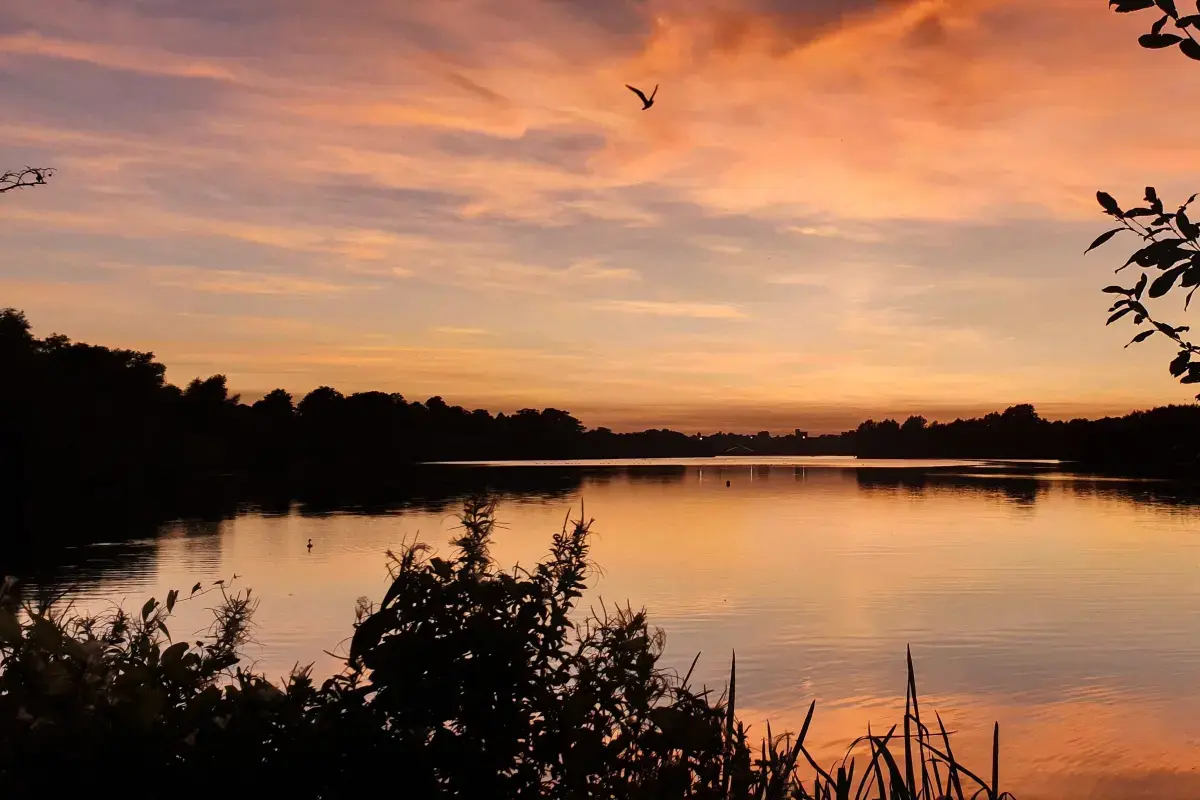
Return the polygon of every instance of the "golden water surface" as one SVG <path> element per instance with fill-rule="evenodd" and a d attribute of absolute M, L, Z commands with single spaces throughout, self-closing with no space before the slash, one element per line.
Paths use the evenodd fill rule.
<path fill-rule="evenodd" d="M 695 681 L 722 688 L 733 651 L 737 651 L 739 711 L 761 732 L 767 717 L 775 730 L 798 727 L 810 701 L 818 701 L 810 743 L 818 759 L 831 764 L 866 726 L 885 730 L 902 716 L 906 646 L 911 644 L 926 715 L 936 708 L 956 735 L 955 753 L 987 775 L 992 721 L 1001 725 L 1001 783 L 1022 798 L 1200 798 L 1200 500 L 1172 484 L 999 471 L 993 465 L 912 463 L 902 470 L 837 459 L 776 459 L 769 465 L 712 459 L 556 470 L 553 487 L 506 494 L 500 505 L 496 554 L 503 563 L 531 563 L 546 551 L 550 536 L 580 504 L 595 521 L 593 557 L 601 571 L 586 602 L 628 602 L 649 608 L 652 621 L 666 631 L 668 662 L 683 669 L 701 652 Z M 167 524 L 159 538 L 133 545 L 81 549 L 66 574 L 84 606 L 163 595 L 167 590 L 234 575 L 260 598 L 254 657 L 271 675 L 283 675 L 296 661 L 332 671 L 335 652 L 348 635 L 357 597 L 379 598 L 387 585 L 383 551 L 415 536 L 444 550 L 456 523 L 453 502 L 399 506 L 389 510 L 320 512 L 295 505 L 288 514 L 243 513 L 220 522 Z M 203 627 L 203 603 L 181 606 L 175 634 Z"/>

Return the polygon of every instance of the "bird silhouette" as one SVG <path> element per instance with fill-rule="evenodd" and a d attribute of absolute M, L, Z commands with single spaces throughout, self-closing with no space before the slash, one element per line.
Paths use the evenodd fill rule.
<path fill-rule="evenodd" d="M 649 109 L 654 103 L 654 98 L 657 92 L 658 86 L 657 84 L 648 98 L 642 91 L 630 85 L 626 84 L 626 87 L 640 98 L 643 104 L 643 111 Z"/>

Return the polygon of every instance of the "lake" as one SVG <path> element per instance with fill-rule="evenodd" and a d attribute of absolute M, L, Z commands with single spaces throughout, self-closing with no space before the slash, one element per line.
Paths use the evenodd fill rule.
<path fill-rule="evenodd" d="M 737 653 L 739 710 L 761 733 L 768 717 L 775 731 L 798 728 L 810 701 L 818 701 L 810 743 L 821 761 L 832 762 L 868 724 L 881 731 L 902 720 L 906 646 L 911 644 L 925 713 L 940 709 L 965 764 L 986 772 L 992 721 L 1001 723 L 1001 782 L 1023 799 L 1200 797 L 1200 494 L 1173 483 L 1074 476 L 1050 464 L 865 461 L 830 457 L 565 463 L 453 467 L 492 485 L 502 496 L 495 552 L 502 564 L 533 563 L 569 514 L 595 518 L 593 557 L 600 571 L 586 602 L 644 605 L 667 634 L 667 662 L 683 671 L 700 652 L 695 681 L 723 688 L 732 651 Z M 268 513 L 250 505 L 229 519 L 171 522 L 152 540 L 76 549 L 52 582 L 72 586 L 76 603 L 93 610 L 117 601 L 132 607 L 148 597 L 235 575 L 260 598 L 253 655 L 270 675 L 284 675 L 296 661 L 331 671 L 349 633 L 357 597 L 380 598 L 386 586 L 385 551 L 415 537 L 446 550 L 455 525 L 455 492 L 340 510 L 294 505 Z M 203 602 L 181 605 L 172 632 L 187 636 L 205 623 Z"/>

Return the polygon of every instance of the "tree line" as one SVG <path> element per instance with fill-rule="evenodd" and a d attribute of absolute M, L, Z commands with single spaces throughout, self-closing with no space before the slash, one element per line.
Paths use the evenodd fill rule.
<path fill-rule="evenodd" d="M 374 391 L 345 394 L 323 385 L 297 400 L 280 388 L 249 404 L 230 392 L 224 375 L 197 378 L 180 388 L 165 381 L 165 368 L 151 353 L 80 343 L 58 334 L 36 338 L 23 312 L 0 310 L 0 369 L 6 378 L 0 391 L 0 481 L 10 502 L 49 504 L 69 494 L 113 494 L 140 498 L 168 492 L 172 487 L 234 476 L 318 485 L 393 476 L 422 461 L 701 457 L 725 455 L 852 455 L 874 457 L 1044 458 L 1120 467 L 1173 469 L 1193 465 L 1200 450 L 1200 405 L 1172 406 L 1101 420 L 1047 421 L 1026 404 L 980 418 L 933 424 L 916 415 L 903 422 L 866 420 L 855 430 L 824 436 L 719 433 L 690 435 L 665 429 L 622 434 L 603 427 L 589 429 L 568 411 L 551 408 L 495 414 L 448 404 L 440 396 L 414 402 L 399 394 Z"/>
<path fill-rule="evenodd" d="M 197 378 L 181 388 L 165 381 L 166 368 L 150 353 L 74 342 L 60 333 L 37 339 L 22 311 L 0 309 L 0 369 L 6 378 L 0 392 L 3 484 L 37 496 L 65 489 L 107 491 L 122 489 L 157 491 L 168 485 L 222 476 L 260 476 L 321 482 L 388 474 L 417 463 L 435 461 L 601 458 L 719 455 L 735 448 L 762 454 L 792 454 L 802 452 L 851 452 L 840 436 L 806 440 L 791 436 L 719 434 L 690 436 L 666 429 L 620 434 L 603 427 L 589 430 L 571 413 L 557 409 L 523 409 L 509 415 L 447 404 L 440 396 L 414 402 L 400 394 L 372 391 L 345 394 L 324 385 L 297 399 L 280 388 L 249 404 L 230 392 L 225 375 Z"/>
<path fill-rule="evenodd" d="M 1022 404 L 978 418 L 930 423 L 922 416 L 911 416 L 902 423 L 892 419 L 862 422 L 854 433 L 855 453 L 860 457 L 1036 459 L 1068 460 L 1082 467 L 1138 472 L 1148 471 L 1166 475 L 1192 473 L 1200 464 L 1200 405 L 1171 405 L 1098 420 L 1079 419 L 1052 421 L 1040 417 L 1032 405 Z"/>

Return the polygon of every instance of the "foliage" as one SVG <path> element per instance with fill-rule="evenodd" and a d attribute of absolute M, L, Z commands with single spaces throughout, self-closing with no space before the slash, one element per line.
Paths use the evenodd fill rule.
<path fill-rule="evenodd" d="M 1104 244 L 1120 232 L 1130 231 L 1140 238 L 1142 245 L 1117 271 L 1133 266 L 1142 271 L 1132 286 L 1110 285 L 1103 292 L 1120 296 L 1111 307 L 1107 325 L 1130 315 L 1135 326 L 1146 326 L 1128 344 L 1140 343 L 1159 333 L 1171 341 L 1180 349 L 1169 367 L 1171 374 L 1185 384 L 1200 383 L 1200 347 L 1184 335 L 1190 330 L 1189 326 L 1174 326 L 1154 318 L 1146 304 L 1146 300 L 1160 298 L 1176 290 L 1187 290 L 1183 306 L 1187 309 L 1200 283 L 1200 226 L 1190 220 L 1187 210 L 1198 195 L 1194 195 L 1174 212 L 1167 212 L 1154 187 L 1146 187 L 1145 205 L 1124 210 L 1108 193 L 1098 192 L 1098 199 L 1105 212 L 1122 225 L 1103 234 L 1094 241 L 1089 250 Z"/>
<path fill-rule="evenodd" d="M 495 502 L 480 498 L 465 504 L 462 533 L 445 559 L 416 542 L 391 557 L 391 583 L 378 607 L 360 607 L 344 671 L 317 687 L 301 668 L 279 687 L 239 665 L 254 608 L 250 593 L 197 585 L 186 600 L 172 590 L 164 604 L 150 599 L 135 616 L 118 610 L 100 619 L 86 618 L 55 602 L 28 603 L 21 614 L 0 609 L 0 782 L 13 793 L 52 787 L 64 797 L 120 782 L 123 797 L 209 797 L 220 780 L 246 791 L 265 788 L 279 795 L 317 798 L 363 796 L 390 778 L 412 797 L 567 798 L 718 798 L 757 799 L 878 797 L 899 800 L 1005 796 L 998 787 L 998 727 L 991 777 L 979 777 L 958 763 L 939 717 L 937 736 L 922 722 L 910 655 L 903 730 L 865 736 L 851 746 L 866 761 L 862 770 L 850 755 L 827 770 L 815 762 L 804 744 L 816 707 L 812 704 L 799 735 L 768 736 L 752 750 L 746 726 L 735 718 L 736 661 L 726 694 L 716 697 L 659 665 L 664 634 L 648 625 L 646 613 L 628 608 L 581 616 L 576 606 L 588 579 L 589 522 L 570 523 L 554 538 L 549 556 L 531 570 L 498 571 L 490 554 Z M 200 642 L 173 641 L 166 625 L 176 604 L 214 593 L 219 597 L 212 629 Z"/>
<path fill-rule="evenodd" d="M 1120 296 L 1111 307 L 1107 325 L 1130 315 L 1135 326 L 1146 326 L 1126 346 L 1145 341 L 1158 334 L 1172 341 L 1179 350 L 1169 366 L 1170 374 L 1185 384 L 1200 383 L 1200 347 L 1184 335 L 1191 329 L 1187 326 L 1174 326 L 1153 317 L 1145 300 L 1159 298 L 1178 290 L 1187 292 L 1183 305 L 1186 311 L 1200 282 L 1200 226 L 1190 220 L 1188 209 L 1196 199 L 1195 193 L 1175 211 L 1168 210 L 1154 187 L 1146 187 L 1145 204 L 1125 209 L 1107 192 L 1097 192 L 1097 199 L 1105 213 L 1115 219 L 1120 225 L 1097 237 L 1087 251 L 1095 249 L 1121 233 L 1130 232 L 1140 237 L 1140 246 L 1116 272 L 1133 265 L 1142 270 L 1135 283 L 1129 287 L 1114 285 L 1105 288 L 1104 292 Z M 1109 5 L 1120 14 L 1153 9 L 1162 14 L 1147 33 L 1139 38 L 1140 46 L 1149 49 L 1177 48 L 1192 60 L 1200 60 L 1200 42 L 1196 37 L 1200 14 L 1181 15 L 1176 0 L 1110 0 Z M 1169 21 L 1179 33 L 1163 32 Z"/>
<path fill-rule="evenodd" d="M 48 601 L 25 605 L 22 617 L 0 608 L 0 742 L 0 780 L 13 792 L 45 790 L 48 775 L 65 795 L 102 781 L 119 764 L 135 768 L 143 785 L 123 788 L 123 795 L 156 797 L 169 780 L 211 780 L 214 769 L 251 769 L 279 730 L 294 726 L 312 691 L 304 673 L 297 673 L 282 690 L 256 675 L 235 668 L 246 640 L 254 606 L 250 592 L 228 593 L 221 584 L 202 592 L 198 584 L 191 593 L 194 600 L 215 588 L 221 592 L 212 627 L 200 642 L 172 641 L 167 623 L 180 595 L 172 590 L 163 604 L 150 598 L 135 615 L 119 609 L 97 618 L 79 615 Z"/>
<path fill-rule="evenodd" d="M 1139 44 L 1145 49 L 1162 49 L 1176 47 L 1186 56 L 1195 60 L 1200 60 L 1200 43 L 1194 33 L 1200 26 L 1200 14 L 1181 15 L 1175 0 L 1109 0 L 1109 6 L 1119 13 L 1126 13 L 1154 9 L 1163 15 L 1153 24 L 1149 32 L 1139 37 Z M 1168 22 L 1181 33 L 1163 32 Z M 1196 7 L 1200 13 L 1200 1 Z"/>

